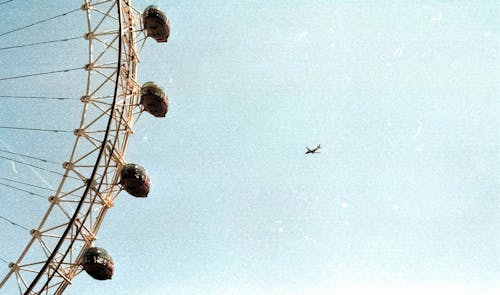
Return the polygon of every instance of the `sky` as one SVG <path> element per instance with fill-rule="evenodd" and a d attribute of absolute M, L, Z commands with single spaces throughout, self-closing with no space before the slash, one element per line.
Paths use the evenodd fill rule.
<path fill-rule="evenodd" d="M 126 160 L 145 166 L 153 183 L 148 199 L 136 199 L 123 192 L 104 220 L 96 245 L 107 249 L 115 261 L 115 273 L 111 281 L 95 281 L 82 272 L 64 294 L 178 294 L 243 294 L 331 295 L 384 294 L 468 294 L 487 295 L 500 293 L 500 141 L 498 134 L 500 104 L 499 16 L 499 1 L 321 1 L 317 0 L 263 1 L 132 1 L 140 11 L 150 4 L 158 4 L 171 20 L 171 33 L 168 43 L 159 44 L 149 39 L 141 49 L 138 82 L 155 81 L 165 88 L 171 107 L 165 119 L 141 115 L 128 146 Z M 85 81 L 83 71 L 0 81 L 0 126 L 30 127 L 71 130 L 78 124 Z M 35 190 L 3 179 L 12 179 L 54 189 L 60 180 L 56 175 L 0 158 L 0 216 L 29 229 L 37 225 L 48 204 L 45 197 L 36 197 L 4 185 Z M 87 58 L 84 39 L 67 42 L 0 51 L 0 78 L 82 66 Z M 0 129 L 0 148 L 53 161 L 42 165 L 60 172 L 73 144 L 73 134 Z M 80 7 L 80 1 L 13 1 L 0 5 L 0 33 Z M 0 47 L 84 35 L 85 15 L 80 11 L 0 38 Z M 30 238 L 26 230 L 0 219 L 0 277 L 7 273 L 7 263 L 16 259 Z M 8 98 L 3 96 L 30 96 L 75 97 L 71 100 Z M 305 155 L 306 148 L 318 145 L 322 146 L 319 154 Z"/>

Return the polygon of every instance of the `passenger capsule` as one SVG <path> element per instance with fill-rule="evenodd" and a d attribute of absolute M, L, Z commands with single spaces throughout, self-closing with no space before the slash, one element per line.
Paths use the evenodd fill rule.
<path fill-rule="evenodd" d="M 120 172 L 120 183 L 127 192 L 133 196 L 142 198 L 147 197 L 150 189 L 150 180 L 145 169 L 137 164 L 125 164 L 122 168 Z"/>
<path fill-rule="evenodd" d="M 153 82 L 146 82 L 141 88 L 141 103 L 146 111 L 150 113 L 156 117 L 165 117 L 168 111 L 169 101 L 167 96 L 162 88 Z"/>
<path fill-rule="evenodd" d="M 113 275 L 114 269 L 114 263 L 112 257 L 108 254 L 106 250 L 96 247 L 92 247 L 85 250 L 83 254 L 81 264 L 86 272 L 95 279 L 100 280 L 104 280 L 111 279 Z"/>
<path fill-rule="evenodd" d="M 152 5 L 147 7 L 144 11 L 142 15 L 144 29 L 146 30 L 148 36 L 154 38 L 158 42 L 166 42 L 169 36 L 170 30 L 170 23 L 166 15 L 162 12 L 158 6 Z"/>

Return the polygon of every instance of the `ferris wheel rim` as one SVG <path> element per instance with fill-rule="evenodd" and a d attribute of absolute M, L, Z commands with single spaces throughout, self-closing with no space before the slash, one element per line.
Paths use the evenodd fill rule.
<path fill-rule="evenodd" d="M 54 260 L 55 256 L 59 250 L 78 216 L 78 215 L 85 200 L 84 196 L 87 195 L 91 187 L 91 183 L 94 179 L 98 169 L 98 165 L 104 153 L 112 121 L 113 114 L 111 113 L 108 119 L 107 126 L 102 145 L 98 154 L 94 168 L 85 189 L 82 197 L 66 229 L 56 246 L 53 250 L 50 257 L 30 285 L 26 292 L 28 295 L 32 290 L 33 288 L 38 282 L 51 262 Z M 122 38 L 122 28 L 121 24 L 122 20 L 121 15 L 121 1 L 117 1 L 118 19 L 119 30 L 118 31 L 118 44 L 120 45 L 118 49 L 118 58 L 117 65 L 121 66 Z M 120 71 L 117 71 L 113 98 L 112 109 L 115 108 L 118 91 Z M 64 259 L 70 250 L 69 247 L 62 258 L 58 263 L 56 269 L 59 268 Z M 55 273 L 54 271 L 49 277 L 42 289 L 46 288 L 48 283 L 51 281 Z M 77 232 L 81 232 L 83 224 L 83 221 L 78 228 Z M 71 247 L 74 242 L 74 238 L 70 244 L 70 245 Z M 89 55 L 93 54 L 90 50 Z M 87 218 L 88 214 L 84 217 Z"/>
<path fill-rule="evenodd" d="M 118 47 L 115 75 L 113 98 L 111 106 L 109 106 L 109 114 L 103 139 L 100 144 L 99 152 L 90 177 L 86 179 L 85 188 L 77 206 L 61 237 L 43 265 L 29 285 L 24 280 L 18 272 L 22 261 L 35 242 L 36 238 L 37 230 L 31 230 L 32 237 L 15 263 L 9 263 L 10 270 L 6 277 L 0 282 L 0 289 L 8 281 L 10 276 L 15 273 L 20 292 L 23 293 L 20 284 L 22 283 L 26 288 L 25 294 L 31 294 L 44 275 L 47 275 L 47 279 L 41 290 L 49 289 L 49 283 L 54 277 L 70 252 L 77 237 L 82 234 L 83 228 L 93 206 L 99 194 L 97 193 L 90 199 L 91 201 L 83 220 L 78 220 L 80 212 L 87 199 L 86 198 L 93 187 L 99 168 L 104 169 L 102 173 L 98 187 L 98 192 L 105 180 L 110 163 L 114 161 L 116 145 L 122 134 L 121 153 L 117 157 L 116 162 L 123 161 L 123 155 L 126 149 L 126 143 L 131 132 L 131 127 L 128 120 L 133 120 L 133 117 L 129 118 L 125 118 L 124 105 L 121 111 L 116 111 L 117 100 L 119 95 L 124 95 L 124 100 L 128 94 L 133 100 L 135 95 L 133 91 L 129 94 L 129 84 L 122 81 L 123 76 L 134 81 L 136 75 L 138 56 L 135 55 L 123 65 L 122 56 L 124 50 L 125 50 L 123 41 L 124 33 L 122 22 L 128 22 L 131 20 L 126 18 L 122 19 L 124 15 L 128 12 L 130 17 L 130 0 L 105 0 L 98 3 L 113 2 L 116 8 L 118 21 L 117 37 Z M 81 10 L 87 9 L 87 14 L 88 34 L 92 33 L 89 9 L 91 8 L 92 0 L 85 0 Z M 116 113 L 118 113 L 120 123 L 115 131 L 114 141 L 109 139 Z M 93 72 L 89 66 L 87 78 L 86 96 L 92 93 L 90 85 Z M 48 199 L 52 202 L 37 229 L 41 229 L 44 224 L 51 213 L 53 204 L 51 197 Z M 93 39 L 83 37 L 89 41 L 89 62 L 88 66 L 92 64 L 93 44 Z M 84 119 L 87 114 L 86 104 L 82 109 L 82 116 L 79 129 L 75 130 L 75 135 L 78 135 L 76 130 L 81 130 L 85 123 Z M 104 218 L 106 207 L 104 213 L 100 212 L 99 217 L 95 220 L 96 234 Z M 76 137 L 69 163 L 68 161 L 64 164 L 72 164 L 71 160 L 75 154 L 80 136 Z M 66 166 L 65 171 L 58 188 L 57 194 L 59 193 L 64 182 L 70 171 Z M 55 290 L 57 295 L 62 293 L 67 285 L 67 280 L 66 285 L 62 284 Z M 57 260 L 55 259 L 63 246 L 67 246 L 61 259 Z M 132 50 L 136 55 L 135 46 L 135 41 L 133 37 L 128 36 L 128 42 L 134 45 Z M 121 133 L 120 124 L 125 124 L 125 132 Z M 71 242 L 64 244 L 71 231 Z M 76 256 L 80 257 L 85 247 L 82 247 Z M 114 41 L 108 44 L 106 50 L 112 47 Z M 118 167 L 114 167 L 114 179 L 116 176 Z M 83 246 L 87 245 L 89 242 L 83 239 Z M 104 160 L 105 164 L 101 167 L 101 161 L 107 156 Z M 51 264 L 56 260 L 57 268 Z M 133 114 L 133 111 L 128 111 L 129 117 Z M 122 4 L 128 9 L 126 13 Z M 118 183 L 111 183 L 112 187 Z M 76 225 L 76 232 L 72 229 Z M 115 191 L 110 188 L 111 194 Z M 51 273 L 49 267 L 54 269 Z M 103 116 L 107 112 L 103 110 Z M 105 155 L 108 151 L 111 155 Z M 122 94 L 118 93 L 121 88 Z M 129 104 L 133 107 L 134 103 Z M 96 236 L 92 237 L 95 241 Z M 81 102 L 85 102 L 83 98 Z"/>

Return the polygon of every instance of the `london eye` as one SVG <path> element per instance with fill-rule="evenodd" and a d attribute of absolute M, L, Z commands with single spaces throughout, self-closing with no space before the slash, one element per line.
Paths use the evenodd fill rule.
<path fill-rule="evenodd" d="M 156 117 L 165 117 L 168 110 L 168 99 L 163 89 L 154 82 L 140 83 L 138 78 L 139 52 L 145 41 L 166 42 L 170 32 L 169 20 L 159 7 L 150 6 L 141 11 L 133 7 L 130 0 L 86 1 L 73 9 L 38 20 L 22 19 L 28 23 L 2 33 L 0 38 L 7 38 L 24 30 L 59 18 L 79 16 L 86 21 L 86 27 L 80 36 L 61 38 L 49 38 L 49 31 L 42 41 L 1 47 L 3 51 L 78 40 L 86 45 L 85 63 L 76 67 L 36 71 L 36 67 L 24 74 L 3 73 L 0 79 L 4 89 L 11 89 L 16 82 L 31 88 L 26 79 L 54 74 L 67 80 L 68 89 L 75 83 L 66 73 L 75 72 L 75 77 L 81 78 L 82 92 L 79 98 L 79 110 L 76 126 L 65 130 L 53 129 L 29 125 L 29 121 L 19 125 L 9 122 L 2 122 L 2 129 L 7 132 L 14 131 L 64 133 L 72 136 L 72 146 L 61 147 L 70 150 L 69 155 L 60 165 L 59 172 L 32 164 L 27 160 L 49 161 L 24 154 L 3 142 L 0 155 L 7 165 L 27 165 L 31 169 L 44 169 L 57 174 L 59 181 L 55 189 L 46 195 L 20 188 L 31 184 L 7 177 L 2 177 L 2 187 L 30 193 L 46 200 L 36 210 L 44 211 L 39 221 L 30 228 L 19 225 L 15 218 L 2 213 L 2 219 L 29 232 L 29 240 L 16 259 L 9 261 L 2 259 L 9 268 L 0 282 L 0 293 L 19 294 L 62 294 L 76 276 L 85 271 L 94 278 L 100 280 L 111 279 L 113 272 L 113 260 L 106 250 L 99 248 L 97 236 L 107 212 L 114 204 L 117 197 L 124 191 L 135 197 L 146 197 L 149 191 L 150 183 L 146 170 L 140 165 L 127 162 L 126 150 L 135 125 L 145 111 Z M 58 102 L 67 98 L 4 93 L 3 99 L 13 99 L 16 103 L 25 99 L 51 99 Z M 68 60 L 72 61 L 73 56 L 66 56 Z M 50 120 L 64 120 L 56 117 Z M 42 118 L 48 115 L 41 112 Z"/>

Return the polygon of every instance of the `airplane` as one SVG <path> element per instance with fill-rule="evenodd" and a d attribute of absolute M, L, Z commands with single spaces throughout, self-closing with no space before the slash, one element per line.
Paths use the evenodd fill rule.
<path fill-rule="evenodd" d="M 319 143 L 318 146 L 315 148 L 311 149 L 307 147 L 306 146 L 307 150 L 305 154 L 309 154 L 309 153 L 313 154 L 318 153 L 320 152 L 318 151 L 321 147 Z"/>

